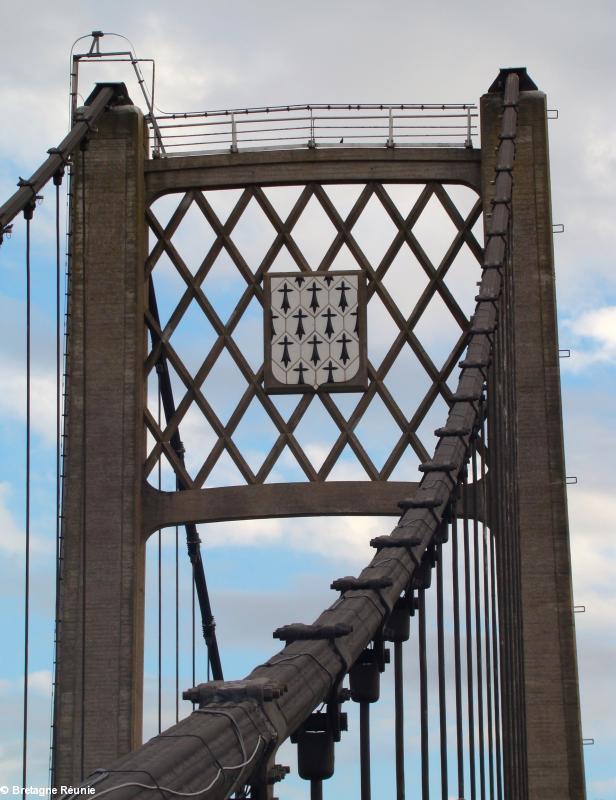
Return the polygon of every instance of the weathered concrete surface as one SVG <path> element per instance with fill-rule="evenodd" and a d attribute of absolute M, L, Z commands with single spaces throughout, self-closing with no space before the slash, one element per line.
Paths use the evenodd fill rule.
<path fill-rule="evenodd" d="M 85 228 L 82 217 L 83 176 L 80 153 L 77 162 L 71 296 L 68 433 L 64 506 L 64 556 L 56 717 L 56 784 L 71 784 L 93 769 L 114 760 L 140 743 L 143 630 L 144 530 L 154 525 L 152 508 L 144 521 L 141 512 L 142 489 L 145 330 L 143 326 L 145 241 L 144 212 L 144 169 L 150 198 L 171 190 L 307 180 L 429 179 L 458 180 L 475 186 L 479 168 L 477 152 L 444 157 L 435 172 L 426 154 L 415 158 L 403 150 L 377 155 L 335 153 L 342 163 L 335 167 L 328 153 L 244 154 L 144 164 L 143 121 L 136 109 L 125 107 L 108 112 L 100 123 L 85 155 Z M 545 112 L 545 97 L 536 91 L 522 95 L 514 193 L 517 393 L 519 443 L 518 472 L 520 504 L 528 781 L 531 800 L 578 800 L 584 796 L 562 438 Z M 482 100 L 483 175 L 486 182 L 493 174 L 493 149 L 498 128 L 499 97 L 489 95 Z M 194 518 L 202 517 L 202 496 L 192 496 Z"/>
<path fill-rule="evenodd" d="M 162 194 L 197 189 L 211 189 L 269 185 L 302 184 L 314 181 L 321 183 L 360 183 L 373 181 L 398 183 L 435 181 L 466 184 L 480 191 L 480 150 L 461 148 L 427 148 L 343 147 L 339 148 L 295 149 L 178 157 L 148 161 L 146 165 L 146 200 L 149 204 Z"/>
<path fill-rule="evenodd" d="M 518 444 L 517 478 L 518 482 L 523 625 L 528 796 L 532 800 L 579 800 L 585 797 L 567 509 L 559 371 L 546 106 L 546 95 L 537 91 L 521 92 L 513 192 L 516 391 Z M 481 99 L 482 149 L 485 203 L 493 190 L 489 183 L 494 173 L 494 155 L 500 123 L 500 95 L 487 94 Z"/>
<path fill-rule="evenodd" d="M 133 749 L 141 740 L 144 556 L 140 510 L 144 390 L 142 368 L 145 351 L 143 269 L 145 254 L 144 197 L 144 122 L 140 111 L 130 105 L 107 111 L 91 136 L 87 150 L 75 154 L 70 301 L 68 383 L 64 496 L 63 552 L 55 720 L 55 784 L 71 785 L 94 769 Z"/>

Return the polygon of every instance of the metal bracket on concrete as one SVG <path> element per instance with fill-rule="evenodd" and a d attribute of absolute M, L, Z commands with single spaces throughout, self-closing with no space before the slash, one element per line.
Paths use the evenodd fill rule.
<path fill-rule="evenodd" d="M 287 692 L 287 685 L 260 678 L 255 679 L 231 681 L 213 681 L 201 684 L 184 691 L 182 695 L 183 699 L 198 704 L 200 708 L 215 702 L 240 702 L 247 699 L 252 699 L 262 703 L 278 699 Z"/>
<path fill-rule="evenodd" d="M 272 636 L 287 643 L 303 640 L 334 640 L 347 635 L 353 631 L 353 626 L 342 623 L 338 623 L 333 625 L 309 625 L 301 623 L 293 623 L 276 629 Z"/>
<path fill-rule="evenodd" d="M 357 578 L 351 576 L 347 576 L 333 581 L 330 588 L 342 594 L 349 591 L 375 591 L 378 596 L 385 618 L 389 616 L 391 608 L 384 597 L 381 590 L 390 587 L 393 583 L 392 578 L 385 576 L 381 576 Z"/>
<path fill-rule="evenodd" d="M 422 545 L 423 541 L 423 537 L 419 534 L 410 534 L 412 535 L 400 536 L 386 535 L 373 538 L 370 542 L 370 545 L 379 551 L 383 549 L 398 548 L 402 548 L 406 550 L 417 567 L 420 561 L 412 548 Z"/>
<path fill-rule="evenodd" d="M 331 589 L 336 591 L 345 592 L 351 590 L 379 590 L 391 586 L 393 582 L 391 578 L 386 576 L 370 578 L 358 578 L 350 576 L 346 576 L 335 580 L 331 583 Z"/>
<path fill-rule="evenodd" d="M 411 582 L 411 587 L 413 590 L 428 589 L 431 585 L 432 570 L 435 562 L 433 554 L 423 558 L 413 575 Z"/>

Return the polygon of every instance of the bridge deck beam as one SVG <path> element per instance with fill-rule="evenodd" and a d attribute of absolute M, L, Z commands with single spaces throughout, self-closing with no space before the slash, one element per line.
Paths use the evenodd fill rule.
<path fill-rule="evenodd" d="M 169 192 L 245 187 L 253 185 L 300 185 L 313 181 L 321 183 L 365 183 L 371 181 L 398 183 L 432 181 L 464 184 L 480 190 L 481 150 L 469 148 L 408 148 L 344 147 L 336 148 L 241 152 L 228 154 L 178 157 L 148 161 L 146 165 L 146 187 L 148 203 Z"/>

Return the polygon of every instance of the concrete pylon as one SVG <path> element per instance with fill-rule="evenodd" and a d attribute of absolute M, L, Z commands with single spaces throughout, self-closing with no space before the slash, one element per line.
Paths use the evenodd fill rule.
<path fill-rule="evenodd" d="M 102 765 L 133 749 L 141 742 L 142 712 L 144 565 L 141 508 L 145 392 L 143 374 L 145 345 L 144 300 L 145 221 L 143 180 L 146 138 L 142 112 L 131 104 L 108 109 L 88 138 L 86 150 L 74 153 L 70 279 L 62 534 L 63 538 L 54 718 L 54 784 L 72 785 Z"/>
<path fill-rule="evenodd" d="M 517 408 L 517 463 L 515 467 L 518 501 L 523 683 L 518 694 L 523 707 L 503 709 L 505 772 L 510 793 L 512 783 L 528 800 L 583 800 L 585 793 L 571 573 L 560 385 L 551 206 L 546 97 L 521 69 L 513 192 L 513 278 L 515 341 L 515 400 Z M 484 209 L 488 214 L 494 190 L 490 183 L 493 176 L 503 98 L 496 81 L 492 91 L 481 98 L 481 130 Z M 516 737 L 515 726 L 522 719 L 521 737 Z M 515 632 L 503 631 L 505 638 Z M 523 745 L 524 753 L 514 752 Z"/>

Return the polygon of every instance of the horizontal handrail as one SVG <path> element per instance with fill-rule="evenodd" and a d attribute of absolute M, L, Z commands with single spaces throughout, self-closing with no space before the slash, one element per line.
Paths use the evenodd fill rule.
<path fill-rule="evenodd" d="M 460 110 L 476 110 L 476 104 L 471 103 L 467 104 L 427 103 L 416 104 L 402 103 L 393 104 L 365 103 L 319 103 L 315 104 L 296 104 L 225 109 L 210 110 L 187 112 L 168 112 L 156 116 L 157 120 L 181 118 L 223 116 L 260 113 L 278 113 L 307 110 L 325 110 L 329 111 L 346 110 L 350 111 L 361 110 L 418 110 L 422 111 L 439 110 L 445 111 Z"/>
<path fill-rule="evenodd" d="M 362 143 L 378 143 L 385 147 L 406 146 L 405 139 L 412 139 L 413 146 L 437 143 L 442 145 L 442 139 L 448 139 L 447 146 L 472 146 L 472 136 L 477 134 L 477 107 L 472 104 L 307 104 L 195 112 L 178 112 L 148 117 L 156 140 L 164 146 L 165 154 L 154 148 L 154 156 L 166 155 L 169 148 L 182 149 L 184 153 L 206 152 L 215 146 L 226 145 L 233 153 L 241 147 L 250 149 L 293 146 L 302 141 L 304 147 L 338 144 L 347 146 Z"/>

